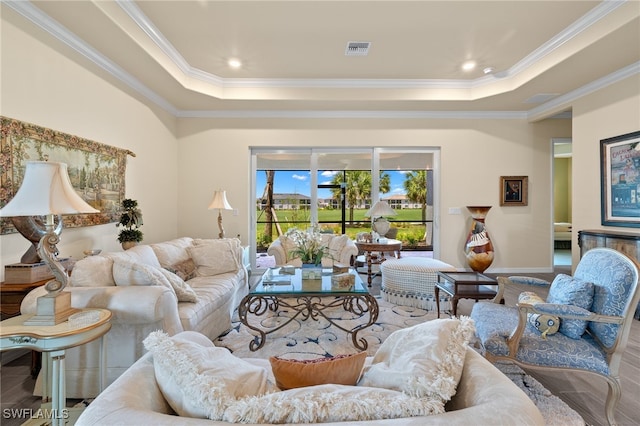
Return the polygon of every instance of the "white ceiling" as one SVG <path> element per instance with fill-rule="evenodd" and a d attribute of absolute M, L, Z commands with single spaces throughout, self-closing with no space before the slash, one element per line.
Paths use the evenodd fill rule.
<path fill-rule="evenodd" d="M 631 75 L 640 76 L 640 1 L 478 1 L 203 1 L 60 1 L 40 1 L 2 1 L 3 18 L 35 34 L 62 53 L 104 75 L 177 116 L 230 117 L 423 117 L 427 116 L 524 117 L 534 120 L 569 110 L 572 100 Z M 348 41 L 372 42 L 368 56 L 344 56 Z M 460 70 L 465 60 L 475 60 L 478 65 L 471 73 Z M 241 69 L 231 69 L 226 62 L 235 57 L 244 63 Z M 55 37 L 34 30 L 33 23 Z M 489 74 L 482 73 L 487 66 L 495 70 Z"/>

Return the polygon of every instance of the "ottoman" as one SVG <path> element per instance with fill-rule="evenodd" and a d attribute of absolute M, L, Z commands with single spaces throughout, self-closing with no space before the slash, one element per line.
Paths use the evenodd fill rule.
<path fill-rule="evenodd" d="M 393 304 L 420 308 L 426 310 L 436 310 L 434 291 L 438 271 L 457 271 L 453 266 L 436 259 L 416 257 L 407 257 L 399 259 L 390 259 L 380 265 L 382 280 L 380 293 L 383 299 Z M 447 306 L 449 302 L 448 297 L 441 296 L 441 308 Z"/>

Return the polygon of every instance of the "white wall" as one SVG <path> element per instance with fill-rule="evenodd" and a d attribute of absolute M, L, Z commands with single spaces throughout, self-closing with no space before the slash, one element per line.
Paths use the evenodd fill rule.
<path fill-rule="evenodd" d="M 250 179 L 249 149 L 253 146 L 403 146 L 441 147 L 441 220 L 440 259 L 461 268 L 466 266 L 462 251 L 470 220 L 464 205 L 494 205 L 487 218 L 487 225 L 495 245 L 496 259 L 488 272 L 551 271 L 551 259 L 551 137 L 571 137 L 569 120 L 549 120 L 534 124 L 521 120 L 257 120 L 180 119 L 178 135 L 180 146 L 180 188 L 190 188 L 180 192 L 179 234 L 187 235 L 207 234 L 212 237 L 216 232 L 215 212 L 205 210 L 214 189 L 224 188 L 232 206 L 240 211 L 236 218 L 229 212 L 223 212 L 226 235 L 241 234 L 245 243 L 249 230 L 250 197 L 248 192 Z M 499 178 L 503 175 L 529 175 L 529 205 L 525 207 L 499 207 Z M 464 215 L 448 215 L 448 207 L 461 207 Z"/>
<path fill-rule="evenodd" d="M 574 241 L 577 241 L 577 231 L 584 229 L 605 229 L 613 231 L 640 232 L 640 228 L 601 226 L 600 140 L 629 133 L 640 130 L 640 77 L 636 75 L 623 81 L 581 99 L 575 103 L 573 111 L 573 219 Z M 574 267 L 579 259 L 579 247 L 574 243 L 572 253 Z"/>
<path fill-rule="evenodd" d="M 133 97 L 88 70 L 95 71 L 91 64 L 71 61 L 57 51 L 67 49 L 56 42 L 48 45 L 40 39 L 43 34 L 18 20 L 14 23 L 9 12 L 3 15 L 1 31 L 1 57 L 2 61 L 0 113 L 5 116 L 110 145 L 131 150 L 136 154 L 136 158 L 128 157 L 125 196 L 139 200 L 145 223 L 142 229 L 147 242 L 160 241 L 177 236 L 177 143 L 174 135 L 175 119 L 151 109 Z M 117 239 L 118 228 L 113 223 L 99 226 L 64 229 L 58 246 L 61 257 L 81 258 L 85 249 L 95 248 L 112 251 L 120 249 Z M 30 243 L 19 234 L 0 235 L 0 277 L 4 278 L 4 265 L 18 262 Z"/>

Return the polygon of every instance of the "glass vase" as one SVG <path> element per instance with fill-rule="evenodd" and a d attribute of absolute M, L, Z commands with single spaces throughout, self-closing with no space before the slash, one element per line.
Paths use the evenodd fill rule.
<path fill-rule="evenodd" d="M 464 250 L 467 262 L 472 270 L 482 273 L 492 264 L 494 257 L 494 249 L 488 232 L 485 223 L 486 215 L 492 206 L 467 206 L 473 220 L 466 240 Z"/>
<path fill-rule="evenodd" d="M 301 269 L 301 276 L 303 280 L 320 280 L 322 277 L 322 267 L 319 265 L 303 263 Z"/>

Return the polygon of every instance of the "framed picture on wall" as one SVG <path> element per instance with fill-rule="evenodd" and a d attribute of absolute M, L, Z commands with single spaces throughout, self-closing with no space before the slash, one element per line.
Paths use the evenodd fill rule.
<path fill-rule="evenodd" d="M 635 132 L 601 140 L 601 225 L 606 226 L 640 227 L 640 131 Z"/>
<path fill-rule="evenodd" d="M 528 176 L 500 176 L 500 206 L 528 206 Z"/>

